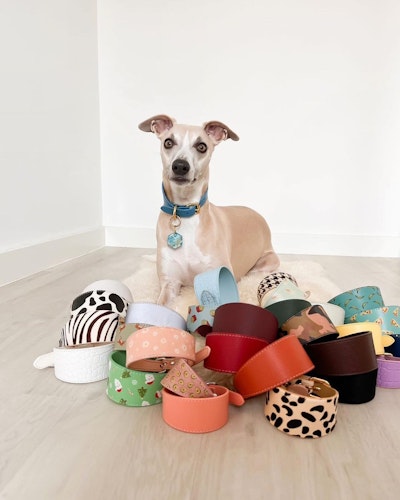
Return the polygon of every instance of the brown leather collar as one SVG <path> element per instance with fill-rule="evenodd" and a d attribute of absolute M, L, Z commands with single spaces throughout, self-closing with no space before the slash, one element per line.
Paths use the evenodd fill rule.
<path fill-rule="evenodd" d="M 366 373 L 371 371 L 377 369 L 377 361 L 371 332 L 367 331 L 354 334 L 328 341 L 312 343 L 305 345 L 304 348 L 316 367 L 314 372 L 322 377 L 327 375 L 334 376 L 353 375 Z"/>
<path fill-rule="evenodd" d="M 271 343 L 277 339 L 278 331 L 278 321 L 272 313 L 256 305 L 245 303 L 228 303 L 220 306 L 216 309 L 213 326 L 213 332 L 220 332 L 235 333 L 247 336 L 264 339 L 267 343 Z"/>

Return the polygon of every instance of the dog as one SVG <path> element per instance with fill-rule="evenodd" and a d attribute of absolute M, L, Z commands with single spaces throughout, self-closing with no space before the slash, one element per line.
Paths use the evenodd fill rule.
<path fill-rule="evenodd" d="M 221 142 L 228 139 L 236 141 L 240 138 L 228 127 L 220 121 L 211 121 L 199 126 L 179 124 L 172 118 L 166 115 L 156 115 L 137 125 L 141 131 L 154 133 L 161 142 L 162 182 L 164 201 L 158 220 L 156 232 L 157 244 L 157 270 L 161 289 L 157 304 L 173 307 L 174 301 L 182 286 L 193 286 L 194 277 L 204 271 L 222 266 L 227 267 L 238 281 L 249 272 L 261 272 L 270 273 L 279 267 L 280 261 L 272 246 L 270 229 L 264 218 L 258 213 L 250 208 L 239 206 L 220 207 L 212 204 L 208 199 L 209 168 L 211 157 L 215 147 Z"/>

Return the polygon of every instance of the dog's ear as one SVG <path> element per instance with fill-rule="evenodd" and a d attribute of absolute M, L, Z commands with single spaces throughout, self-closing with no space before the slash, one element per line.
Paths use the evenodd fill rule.
<path fill-rule="evenodd" d="M 146 132 L 153 132 L 159 137 L 165 130 L 169 130 L 173 125 L 175 123 L 175 119 L 171 118 L 166 115 L 156 115 L 146 120 L 138 125 L 139 129 Z"/>
<path fill-rule="evenodd" d="M 231 139 L 235 141 L 239 141 L 239 137 L 228 127 L 224 124 L 218 121 L 211 121 L 204 124 L 203 127 L 207 134 L 216 145 L 222 141 L 227 139 Z"/>

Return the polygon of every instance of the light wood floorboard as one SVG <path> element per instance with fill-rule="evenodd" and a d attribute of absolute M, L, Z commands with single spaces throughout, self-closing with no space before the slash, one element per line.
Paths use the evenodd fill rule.
<path fill-rule="evenodd" d="M 284 435 L 269 424 L 263 414 L 265 396 L 250 398 L 242 408 L 231 407 L 228 425 L 213 433 L 197 435 L 182 433 L 167 426 L 161 418 L 161 405 L 144 408 L 127 408 L 114 404 L 105 395 L 106 381 L 80 385 L 62 383 L 55 378 L 52 369 L 38 371 L 31 365 L 34 359 L 57 345 L 60 329 L 67 318 L 71 300 L 90 282 L 102 278 L 123 279 L 135 272 L 138 258 L 149 249 L 106 248 L 0 288 L 0 371 L 2 381 L 0 467 L 0 499 L 100 499 L 181 500 L 336 499 L 398 499 L 400 487 L 400 389 L 378 389 L 372 402 L 361 405 L 339 405 L 337 426 L 331 435 L 317 440 L 304 440 Z M 331 279 L 343 290 L 369 284 L 380 286 L 387 305 L 400 303 L 400 259 L 305 256 L 323 265 Z M 286 256 L 285 260 L 300 260 L 302 256 Z"/>

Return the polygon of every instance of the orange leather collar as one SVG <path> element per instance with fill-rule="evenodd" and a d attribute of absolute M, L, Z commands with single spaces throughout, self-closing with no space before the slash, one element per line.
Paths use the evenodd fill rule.
<path fill-rule="evenodd" d="M 251 358 L 239 369 L 234 378 L 234 384 L 239 393 L 245 398 L 255 396 L 266 392 L 312 370 L 315 367 L 297 337 L 288 335 L 270 344 L 258 352 Z"/>
<path fill-rule="evenodd" d="M 190 433 L 205 433 L 217 430 L 224 426 L 228 422 L 229 407 L 229 403 L 238 406 L 244 405 L 244 400 L 241 395 L 231 391 L 224 387 L 217 385 L 209 385 L 209 387 L 214 394 L 212 397 L 190 398 L 179 396 L 164 388 L 162 390 L 162 415 L 165 422 L 170 426 L 178 430 Z"/>
<path fill-rule="evenodd" d="M 214 431 L 225 425 L 228 420 L 228 409 L 229 403 L 239 406 L 244 405 L 244 398 L 239 394 L 231 391 L 224 387 L 206 383 L 188 364 L 185 360 L 180 359 L 162 381 L 163 408 L 162 412 L 164 421 L 173 428 L 186 432 L 195 433 L 202 433 Z"/>

